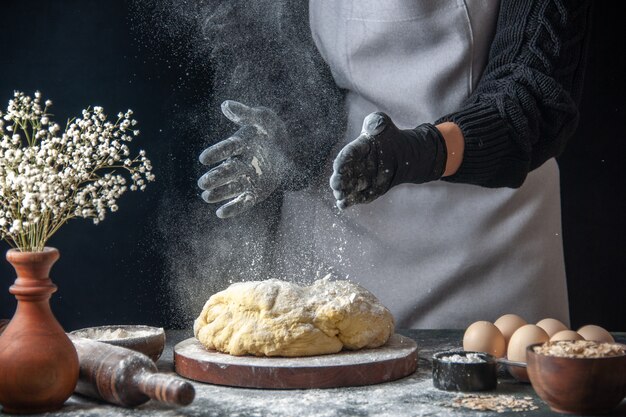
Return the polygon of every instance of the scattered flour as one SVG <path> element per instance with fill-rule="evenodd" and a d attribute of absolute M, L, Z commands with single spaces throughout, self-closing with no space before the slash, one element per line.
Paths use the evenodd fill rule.
<path fill-rule="evenodd" d="M 96 402 L 74 395 L 60 412 L 65 417 L 93 417 L 105 415 L 112 417 L 176 417 L 180 416 L 195 417 L 295 417 L 396 417 L 447 416 L 458 417 L 472 415 L 484 417 L 501 415 L 494 411 L 473 412 L 465 408 L 454 408 L 453 404 L 460 401 L 458 393 L 439 390 L 432 385 L 432 373 L 428 358 L 437 352 L 459 348 L 458 344 L 452 344 L 449 337 L 429 337 L 424 340 L 419 333 L 417 339 L 420 358 L 417 372 L 406 378 L 378 385 L 332 389 L 294 390 L 273 390 L 236 388 L 192 382 L 196 390 L 196 398 L 191 405 L 181 408 L 173 408 L 151 401 L 134 409 L 126 409 Z M 495 397 L 512 397 L 516 400 L 524 400 L 530 396 L 537 398 L 529 384 L 520 384 L 510 378 L 500 379 Z M 188 331 L 168 332 L 169 343 L 158 365 L 161 372 L 173 372 L 172 357 L 172 345 L 193 335 Z M 534 400 L 535 406 L 542 408 L 536 412 L 548 413 L 547 407 L 540 400 Z"/>

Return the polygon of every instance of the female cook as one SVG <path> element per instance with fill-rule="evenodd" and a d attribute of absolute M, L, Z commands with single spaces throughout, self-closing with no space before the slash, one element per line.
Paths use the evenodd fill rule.
<path fill-rule="evenodd" d="M 561 234 L 558 168 L 555 159 L 576 127 L 588 28 L 589 3 L 582 1 L 542 0 L 463 0 L 436 1 L 310 0 L 308 6 L 310 31 L 299 25 L 307 9 L 279 1 L 258 7 L 241 29 L 243 38 L 233 38 L 229 74 L 222 82 L 215 95 L 239 99 L 222 103 L 223 115 L 241 127 L 235 134 L 203 151 L 200 162 L 214 167 L 198 180 L 205 202 L 224 204 L 216 211 L 219 218 L 239 215 L 282 190 L 283 194 L 275 265 L 281 276 L 300 277 L 332 269 L 338 277 L 355 280 L 377 295 L 392 311 L 399 327 L 462 327 L 475 320 L 492 319 L 511 311 L 532 320 L 550 316 L 568 323 L 568 307 Z M 233 52 L 256 41 L 265 53 L 245 55 Z M 319 54 L 330 69 L 336 87 L 326 80 Z M 225 18 L 218 7 L 211 19 Z M 266 31 L 255 40 L 255 26 Z M 311 49 L 310 34 L 318 51 Z"/>

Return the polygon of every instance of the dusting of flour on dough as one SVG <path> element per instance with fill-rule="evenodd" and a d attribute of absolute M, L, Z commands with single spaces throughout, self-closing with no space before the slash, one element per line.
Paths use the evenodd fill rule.
<path fill-rule="evenodd" d="M 374 295 L 359 285 L 343 280 L 331 281 L 328 276 L 307 287 L 275 279 L 237 283 L 210 297 L 194 324 L 194 334 L 205 347 L 234 355 L 279 356 L 306 356 L 335 353 L 343 349 L 375 348 L 384 344 L 394 332 L 394 320 L 388 309 L 380 303 Z"/>

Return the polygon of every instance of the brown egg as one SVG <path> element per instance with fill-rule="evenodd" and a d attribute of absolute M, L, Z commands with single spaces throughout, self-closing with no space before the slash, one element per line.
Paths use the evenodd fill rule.
<path fill-rule="evenodd" d="M 526 349 L 530 344 L 547 342 L 549 338 L 548 334 L 539 326 L 531 324 L 527 324 L 515 331 L 509 342 L 507 353 L 507 358 L 513 361 L 526 362 Z"/>
<path fill-rule="evenodd" d="M 584 338 L 578 333 L 572 330 L 563 330 L 558 332 L 551 336 L 550 341 L 568 341 L 583 340 Z"/>
<path fill-rule="evenodd" d="M 496 320 L 494 324 L 501 332 L 505 338 L 505 342 L 507 346 L 512 335 L 517 329 L 528 323 L 524 319 L 519 316 L 515 314 L 505 314 Z"/>
<path fill-rule="evenodd" d="M 479 321 L 472 324 L 466 329 L 463 340 L 463 349 L 469 351 L 486 352 L 498 358 L 504 356 L 506 350 L 504 337 L 498 328 L 492 323 L 485 321 Z"/>
<path fill-rule="evenodd" d="M 586 340 L 596 341 L 599 342 L 614 343 L 615 341 L 612 335 L 608 331 L 603 328 L 599 326 L 593 325 L 587 325 L 580 328 L 577 332 Z"/>
<path fill-rule="evenodd" d="M 555 334 L 563 330 L 568 330 L 569 328 L 564 324 L 558 320 L 551 318 L 547 318 L 538 322 L 536 325 L 540 327 L 545 330 L 547 334 L 551 337 Z"/>

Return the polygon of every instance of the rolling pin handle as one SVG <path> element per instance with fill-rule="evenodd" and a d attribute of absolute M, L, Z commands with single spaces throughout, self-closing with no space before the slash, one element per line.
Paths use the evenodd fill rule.
<path fill-rule="evenodd" d="M 137 378 L 140 391 L 152 399 L 171 405 L 185 406 L 191 404 L 195 397 L 195 390 L 192 384 L 177 377 L 159 373 L 141 372 Z"/>

